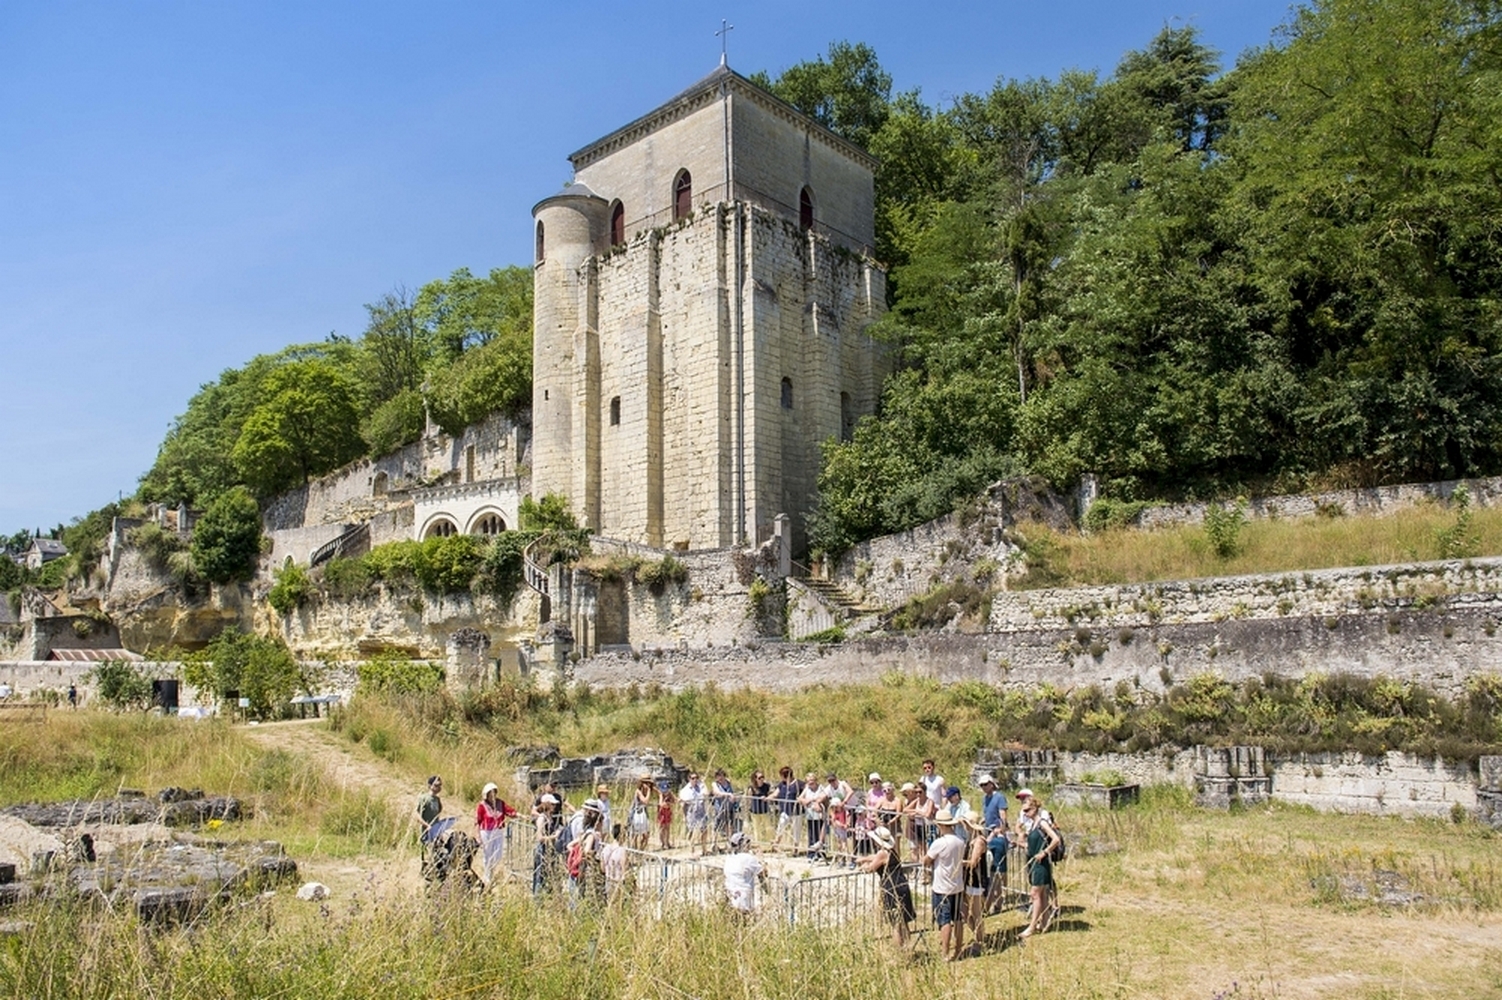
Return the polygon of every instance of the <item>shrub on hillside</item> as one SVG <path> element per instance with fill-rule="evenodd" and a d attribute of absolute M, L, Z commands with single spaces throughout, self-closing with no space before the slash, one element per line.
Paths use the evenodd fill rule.
<path fill-rule="evenodd" d="M 199 573 L 212 582 L 220 584 L 250 579 L 260 552 L 261 524 L 258 506 L 250 491 L 241 486 L 223 492 L 211 502 L 194 528 L 191 549 L 194 563 Z"/>

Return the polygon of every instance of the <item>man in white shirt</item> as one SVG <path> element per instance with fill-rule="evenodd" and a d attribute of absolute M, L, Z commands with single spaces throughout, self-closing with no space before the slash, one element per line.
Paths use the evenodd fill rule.
<path fill-rule="evenodd" d="M 730 836 L 729 843 L 731 854 L 726 857 L 723 868 L 725 889 L 729 904 L 734 912 L 748 915 L 755 911 L 756 883 L 767 876 L 763 863 L 751 853 L 750 839 L 745 833 L 737 831 Z"/>
<path fill-rule="evenodd" d="M 922 762 L 922 773 L 919 779 L 920 785 L 936 811 L 944 805 L 946 784 L 944 776 L 936 773 L 936 767 L 933 759 L 927 759 Z"/>
<path fill-rule="evenodd" d="M 940 833 L 929 847 L 924 857 L 924 865 L 932 868 L 931 887 L 935 923 L 940 933 L 940 951 L 949 962 L 958 959 L 963 948 L 963 925 L 961 909 L 963 898 L 963 864 L 964 842 L 956 833 L 956 821 L 954 817 L 941 814 L 934 819 Z"/>

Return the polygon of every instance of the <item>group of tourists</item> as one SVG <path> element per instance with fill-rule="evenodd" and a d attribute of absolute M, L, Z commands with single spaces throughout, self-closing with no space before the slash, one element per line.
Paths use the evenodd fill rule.
<path fill-rule="evenodd" d="M 1048 928 L 1057 910 L 1054 865 L 1063 843 L 1051 815 L 1029 788 L 1016 792 L 1020 815 L 1010 821 L 1008 801 L 992 774 L 978 775 L 979 809 L 971 807 L 963 789 L 938 774 L 933 760 L 924 760 L 917 780 L 896 785 L 872 771 L 861 789 L 854 789 L 835 772 L 809 773 L 799 780 L 791 767 L 781 767 L 776 784 L 756 770 L 744 790 L 737 790 L 723 769 L 716 770 L 707 784 L 695 770 L 678 789 L 670 781 L 639 780 L 619 820 L 613 812 L 610 787 L 603 783 L 576 809 L 551 783 L 538 788 L 527 820 L 535 827 L 531 888 L 538 894 L 570 887 L 578 898 L 604 901 L 621 892 L 629 876 L 629 851 L 646 852 L 655 828 L 657 849 L 672 850 L 676 817 L 692 851 L 722 854 L 726 902 L 734 913 L 753 913 L 767 867 L 752 849 L 756 844 L 877 875 L 882 909 L 899 947 L 907 946 L 915 911 L 909 868 L 928 884 L 941 952 L 948 961 L 965 955 L 967 934 L 978 951 L 986 916 L 1006 907 L 1007 858 L 1015 843 L 1025 846 L 1028 922 L 1018 937 L 1025 939 Z M 476 807 L 475 828 L 487 885 L 500 866 L 510 823 L 520 812 L 500 798 L 496 784 L 487 784 Z M 441 779 L 434 776 L 417 809 L 425 843 L 446 834 L 453 820 L 441 820 Z"/>

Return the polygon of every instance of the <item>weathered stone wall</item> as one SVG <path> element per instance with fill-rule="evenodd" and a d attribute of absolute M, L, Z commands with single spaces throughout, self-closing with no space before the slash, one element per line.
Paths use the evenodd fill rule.
<path fill-rule="evenodd" d="M 627 633 L 622 637 L 610 621 L 591 623 L 577 619 L 570 624 L 577 638 L 591 650 L 598 645 L 592 631 L 597 626 L 606 631 L 601 641 L 609 645 L 624 644 L 633 648 L 617 654 L 626 657 L 659 650 L 722 648 L 761 642 L 767 624 L 752 606 L 750 591 L 758 566 L 765 572 L 772 557 L 770 552 L 760 553 L 738 553 L 734 550 L 703 550 L 670 554 L 688 569 L 685 582 L 654 587 L 631 579 L 623 580 Z M 597 561 L 608 563 L 612 558 L 633 557 L 653 563 L 669 553 L 617 540 L 595 539 L 592 546 Z M 598 576 L 609 570 L 599 569 L 575 571 L 575 613 L 583 616 L 582 604 L 593 601 L 597 615 L 600 602 Z"/>
<path fill-rule="evenodd" d="M 1197 674 L 1213 673 L 1235 681 L 1276 673 L 1298 677 L 1311 672 L 1393 677 L 1421 683 L 1451 697 L 1462 692 L 1469 677 L 1502 673 L 1502 642 L 1491 608 L 1458 607 L 1352 614 L 1335 620 L 1301 617 L 1156 624 L 1140 629 L 1043 628 L 1009 633 L 951 634 L 866 639 L 833 645 L 763 642 L 756 648 L 670 650 L 638 659 L 608 653 L 579 663 L 574 676 L 604 686 L 657 683 L 676 689 L 714 682 L 721 686 L 793 690 L 817 684 L 873 683 L 890 670 L 949 683 L 968 680 L 1021 689 L 1045 682 L 1065 688 L 1095 684 L 1110 687 L 1122 682 L 1156 692 Z"/>
<path fill-rule="evenodd" d="M 1246 503 L 1246 516 L 1253 518 L 1291 517 L 1350 514 L 1386 514 L 1425 503 L 1448 500 L 1458 485 L 1464 483 L 1473 503 L 1479 506 L 1494 506 L 1502 502 L 1502 476 L 1493 478 L 1458 480 L 1253 498 Z M 1202 523 L 1208 503 L 1184 503 L 1156 506 L 1145 509 L 1136 520 L 1139 527 L 1149 528 Z"/>
<path fill-rule="evenodd" d="M 1043 522 L 1063 531 L 1070 526 L 1070 516 L 1063 501 L 1040 480 L 1011 480 L 992 485 L 976 503 L 961 512 L 950 514 L 904 532 L 859 543 L 843 554 L 833 566 L 829 577 L 852 595 L 868 603 L 889 608 L 896 607 L 940 584 L 961 577 L 979 578 L 987 585 L 1002 582 L 1020 551 L 1009 538 L 1008 529 L 1020 522 Z"/>
<path fill-rule="evenodd" d="M 416 591 L 395 591 L 379 586 L 370 597 L 339 601 L 316 600 L 284 616 L 262 603 L 258 610 L 258 631 L 279 636 L 303 659 L 349 660 L 388 650 L 439 660 L 445 659 L 450 635 L 463 629 L 474 629 L 490 637 L 490 658 L 501 658 L 508 649 L 515 660 L 515 651 L 529 644 L 537 634 L 539 605 L 536 593 L 523 588 L 508 608 L 489 596 L 467 594 L 436 596 Z"/>
<path fill-rule="evenodd" d="M 1262 618 L 1330 617 L 1356 613 L 1447 607 L 1487 608 L 1502 612 L 1502 559 L 1490 558 L 1364 568 L 1355 568 L 1000 593 L 992 600 L 991 631 L 1046 628 L 1080 624 L 1093 628 L 1141 628 L 1157 623 L 1216 622 Z"/>
<path fill-rule="evenodd" d="M 431 425 L 423 438 L 376 459 L 362 459 L 273 499 L 263 513 L 263 527 L 268 533 L 314 525 L 365 522 L 380 513 L 411 504 L 406 492 L 420 485 L 443 481 L 461 483 L 515 476 L 518 464 L 525 464 L 529 439 L 527 418 L 514 422 L 502 414 L 495 414 L 453 437 Z"/>
<path fill-rule="evenodd" d="M 1473 813 L 1477 805 L 1477 776 L 1470 766 L 1392 752 L 1377 757 L 1354 753 L 1301 755 L 1273 758 L 1273 799 L 1307 806 L 1323 811 L 1449 818 L 1456 806 Z"/>
<path fill-rule="evenodd" d="M 263 573 L 282 567 L 289 557 L 294 563 L 304 566 L 308 565 L 311 555 L 321 546 L 337 538 L 346 531 L 348 526 L 341 522 L 327 524 L 312 524 L 301 527 L 280 529 L 266 533 L 272 544 L 271 552 L 262 567 Z"/>

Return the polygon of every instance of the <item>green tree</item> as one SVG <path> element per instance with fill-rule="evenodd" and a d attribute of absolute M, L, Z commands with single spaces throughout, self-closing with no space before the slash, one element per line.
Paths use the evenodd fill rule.
<path fill-rule="evenodd" d="M 369 407 L 375 407 L 403 393 L 419 390 L 431 353 L 431 334 L 420 325 L 416 308 L 405 288 L 398 288 L 365 307 L 370 320 L 360 342 L 363 378 Z"/>
<path fill-rule="evenodd" d="M 264 496 L 301 484 L 353 459 L 364 450 L 358 431 L 359 420 L 353 383 L 336 364 L 321 358 L 285 364 L 269 374 L 262 385 L 262 400 L 247 416 L 230 455 L 242 480 L 258 494 Z"/>
<path fill-rule="evenodd" d="M 829 44 L 827 55 L 789 67 L 773 80 L 764 72 L 753 74 L 752 80 L 837 134 L 864 148 L 869 145 L 888 117 L 892 78 L 880 65 L 874 49 L 865 44 L 840 41 Z"/>
<path fill-rule="evenodd" d="M 466 268 L 457 269 L 448 278 L 429 282 L 421 288 L 413 303 L 413 315 L 445 359 L 452 360 L 472 349 L 500 340 L 510 343 L 514 349 L 523 345 L 530 353 L 533 295 L 532 270 L 525 267 L 511 266 L 491 270 L 486 277 L 477 278 Z"/>
<path fill-rule="evenodd" d="M 291 697 L 298 693 L 311 693 L 317 678 L 301 667 L 283 643 L 231 629 L 223 632 L 201 651 L 191 654 L 184 660 L 183 675 L 187 683 L 222 699 L 234 692 L 237 697 L 249 699 L 249 713 L 259 719 L 267 718 L 288 704 Z"/>
<path fill-rule="evenodd" d="M 145 709 L 150 706 L 152 695 L 152 681 L 132 664 L 120 661 L 107 661 L 99 664 L 89 673 L 101 701 L 108 707 L 121 710 L 136 709 Z"/>
<path fill-rule="evenodd" d="M 468 425 L 482 420 L 496 412 L 517 415 L 531 401 L 531 363 L 530 340 L 524 345 L 511 339 L 497 339 L 465 352 L 430 380 L 429 399 L 433 419 L 446 433 L 457 434 Z"/>
<path fill-rule="evenodd" d="M 254 498 L 244 487 L 235 487 L 222 493 L 211 502 L 195 526 L 191 546 L 192 559 L 199 573 L 208 580 L 219 584 L 248 579 L 253 575 L 260 549 L 261 527 L 259 508 Z"/>

